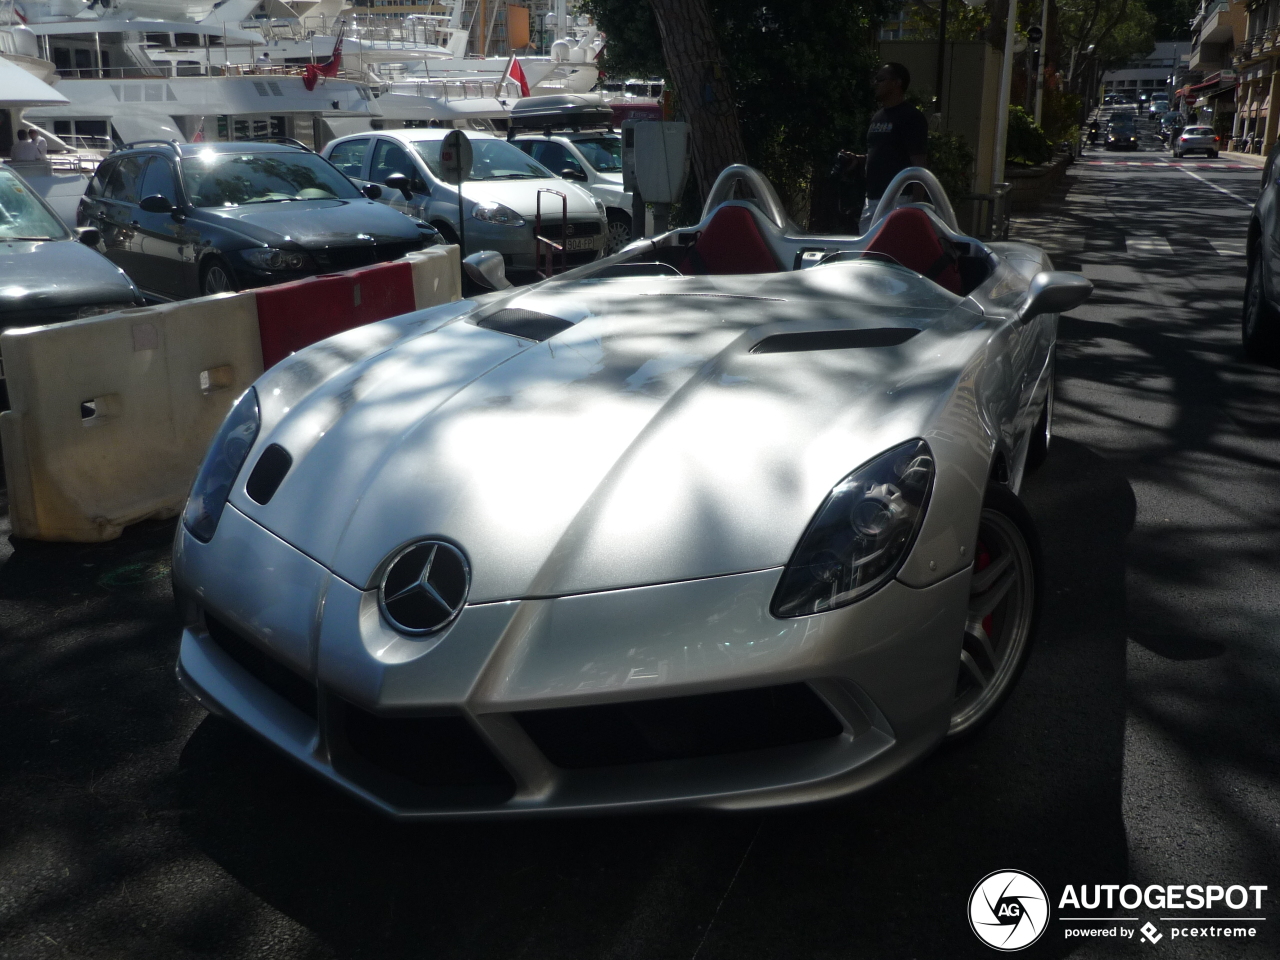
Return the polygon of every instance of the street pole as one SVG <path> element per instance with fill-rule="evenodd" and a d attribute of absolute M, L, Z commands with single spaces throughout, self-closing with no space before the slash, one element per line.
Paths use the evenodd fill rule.
<path fill-rule="evenodd" d="M 993 158 L 992 183 L 994 189 L 997 184 L 1003 183 L 1007 140 L 1009 103 L 1014 56 L 1017 10 L 1017 0 L 1010 0 L 999 93 L 996 140 Z"/>
<path fill-rule="evenodd" d="M 942 90 L 944 78 L 947 20 L 947 0 L 940 0 L 939 9 L 939 24 L 934 106 L 935 113 L 941 114 L 943 109 Z"/>
<path fill-rule="evenodd" d="M 1039 47 L 1040 55 L 1036 58 L 1038 69 L 1036 80 L 1036 91 L 1034 113 L 1034 120 L 1037 125 L 1041 125 L 1045 67 L 1044 60 L 1044 53 L 1047 49 L 1048 38 L 1047 34 L 1048 8 L 1049 0 L 1042 0 L 1041 37 Z"/>

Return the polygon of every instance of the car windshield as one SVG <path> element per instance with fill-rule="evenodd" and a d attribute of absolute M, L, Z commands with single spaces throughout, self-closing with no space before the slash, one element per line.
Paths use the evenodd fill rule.
<path fill-rule="evenodd" d="M 1197 137 L 1206 136 L 1212 136 L 1213 132 L 1212 128 L 1206 127 L 1189 127 L 1184 132 L 1184 136 L 1193 136 Z"/>
<path fill-rule="evenodd" d="M 551 179 L 555 177 L 550 171 L 518 148 L 502 140 L 477 138 L 470 138 L 473 155 L 472 166 L 468 180 L 485 180 Z M 440 159 L 443 139 L 414 141 L 413 148 L 423 159 L 436 177 L 444 180 Z"/>
<path fill-rule="evenodd" d="M 578 149 L 590 165 L 599 172 L 618 173 L 622 171 L 621 148 L 621 139 L 617 137 L 604 137 L 604 138 L 574 141 Z"/>
<path fill-rule="evenodd" d="M 44 204 L 33 194 L 28 186 L 10 171 L 0 168 L 0 240 L 69 240 L 70 232 Z"/>
<path fill-rule="evenodd" d="M 273 202 L 322 199 L 358 199 L 361 195 L 349 181 L 318 156 L 307 153 L 220 153 L 210 150 L 184 159 L 182 178 L 188 197 L 196 207 L 216 207 Z"/>

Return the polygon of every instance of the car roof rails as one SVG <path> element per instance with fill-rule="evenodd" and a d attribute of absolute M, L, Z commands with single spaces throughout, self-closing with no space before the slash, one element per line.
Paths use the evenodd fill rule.
<path fill-rule="evenodd" d="M 180 152 L 181 143 L 175 139 L 142 139 L 122 144 L 114 148 L 111 152 L 113 153 L 149 145 L 159 145 L 171 147 L 177 152 Z"/>
<path fill-rule="evenodd" d="M 246 141 L 234 141 L 237 142 L 258 142 L 273 143 L 295 147 L 303 150 L 307 152 L 316 152 L 297 139 L 285 137 L 264 136 L 250 138 Z"/>

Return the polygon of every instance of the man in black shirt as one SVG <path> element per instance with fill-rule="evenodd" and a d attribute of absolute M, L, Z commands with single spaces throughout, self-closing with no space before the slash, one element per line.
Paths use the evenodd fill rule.
<path fill-rule="evenodd" d="M 928 143 L 928 125 L 926 119 L 917 108 L 905 101 L 905 94 L 910 81 L 910 73 L 903 64 L 887 62 L 878 69 L 873 78 L 874 94 L 881 107 L 873 117 L 868 131 L 865 176 L 867 199 L 860 226 L 864 233 L 884 191 L 895 176 L 908 166 L 926 166 Z"/>

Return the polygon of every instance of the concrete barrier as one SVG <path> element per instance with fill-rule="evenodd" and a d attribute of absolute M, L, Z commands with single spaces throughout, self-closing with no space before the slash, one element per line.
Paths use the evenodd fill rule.
<path fill-rule="evenodd" d="M 270 288 L 127 310 L 77 321 L 3 332 L 0 343 L 12 409 L 0 415 L 0 429 L 13 535 L 33 539 L 89 542 L 115 539 L 128 523 L 176 515 L 209 443 L 234 399 L 270 365 L 298 349 L 351 327 L 459 299 L 458 248 L 437 247 L 412 254 L 404 260 Z"/>

